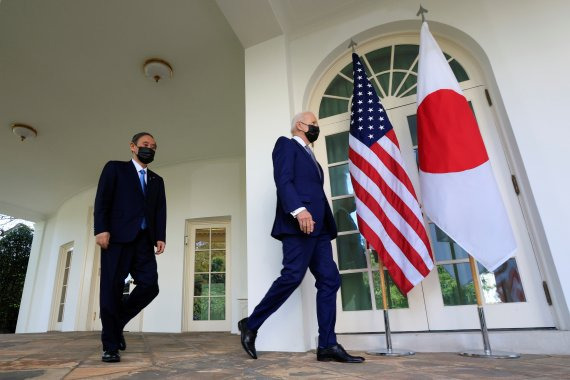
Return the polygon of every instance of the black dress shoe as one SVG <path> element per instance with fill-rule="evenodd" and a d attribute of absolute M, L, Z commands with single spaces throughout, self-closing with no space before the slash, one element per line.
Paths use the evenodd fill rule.
<path fill-rule="evenodd" d="M 317 361 L 333 361 L 349 363 L 361 363 L 365 361 L 364 357 L 357 356 L 353 356 L 347 353 L 341 345 L 338 344 L 328 348 L 317 348 Z"/>
<path fill-rule="evenodd" d="M 238 322 L 238 328 L 241 333 L 241 342 L 242 346 L 248 355 L 252 357 L 253 359 L 257 359 L 257 356 L 255 346 L 255 340 L 258 332 L 250 330 L 247 326 L 247 322 L 248 318 L 244 318 Z"/>
<path fill-rule="evenodd" d="M 123 332 L 121 334 L 119 344 L 119 350 L 124 351 L 125 351 L 127 346 L 126 343 Z"/>
<path fill-rule="evenodd" d="M 116 350 L 112 351 L 108 350 L 110 351 L 104 351 L 102 358 L 102 361 L 105 362 L 120 362 L 120 355 L 118 351 Z"/>

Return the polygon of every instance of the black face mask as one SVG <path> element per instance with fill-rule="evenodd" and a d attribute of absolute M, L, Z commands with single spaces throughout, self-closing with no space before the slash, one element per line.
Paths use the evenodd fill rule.
<path fill-rule="evenodd" d="M 307 124 L 308 128 L 309 128 L 307 132 L 305 132 L 305 134 L 309 142 L 312 143 L 317 140 L 320 132 L 320 128 L 317 126 L 309 124 Z"/>
<path fill-rule="evenodd" d="M 152 162 L 154 159 L 155 152 L 153 149 L 146 147 L 138 147 L 138 151 L 137 156 L 140 161 L 144 164 L 148 164 Z"/>

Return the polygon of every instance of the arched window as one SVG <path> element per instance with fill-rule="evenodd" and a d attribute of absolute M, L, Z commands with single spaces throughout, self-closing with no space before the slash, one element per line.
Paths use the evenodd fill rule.
<path fill-rule="evenodd" d="M 376 92 L 381 99 L 388 97 L 402 98 L 416 94 L 419 45 L 407 44 L 401 44 L 384 47 L 362 55 L 362 61 L 366 64 L 366 69 L 369 74 L 369 79 L 375 88 Z M 321 101 L 319 109 L 319 118 L 321 119 L 343 113 L 348 112 L 352 95 L 353 82 L 352 77 L 352 63 L 349 63 L 335 76 L 326 89 Z M 445 55 L 459 83 L 470 79 L 467 73 L 460 63 L 455 59 L 447 54 Z"/>
<path fill-rule="evenodd" d="M 375 251 L 369 251 L 357 228 L 354 196 L 348 168 L 348 135 L 353 84 L 352 63 L 348 51 L 328 68 L 316 86 L 309 103 L 309 109 L 318 109 L 322 137 L 314 146 L 317 157 L 325 169 L 325 188 L 330 198 L 339 233 L 333 247 L 334 256 L 339 268 L 342 280 L 337 318 L 337 329 L 341 332 L 363 332 L 381 329 L 377 312 L 382 309 L 378 259 Z M 475 303 L 473 282 L 467 253 L 432 223 L 427 223 L 437 270 L 406 296 L 402 295 L 387 275 L 387 299 L 393 315 L 393 330 L 408 331 L 477 328 L 469 322 L 469 309 L 452 307 Z M 417 150 L 416 99 L 419 45 L 415 44 L 418 36 L 400 35 L 363 43 L 357 49 L 369 77 L 386 110 L 398 138 L 407 170 L 418 193 L 419 189 L 416 155 Z M 494 272 L 489 272 L 479 265 L 478 280 L 482 286 L 486 306 L 495 326 L 521 327 L 541 325 L 548 326 L 552 323 L 549 316 L 532 317 L 525 321 L 505 317 L 506 309 L 515 313 L 522 307 L 529 310 L 529 315 L 537 315 L 542 306 L 540 298 L 533 302 L 530 293 L 540 293 L 540 278 L 533 260 L 533 251 L 520 210 L 512 225 L 524 239 L 517 254 Z M 476 62 L 464 49 L 452 43 L 442 45 L 445 55 L 475 115 L 484 136 L 495 136 L 485 142 L 492 164 L 501 171 L 497 179 L 506 187 L 510 182 L 510 174 L 495 124 L 494 111 L 486 101 L 484 76 Z M 512 207 L 518 207 L 517 197 L 508 192 L 504 195 Z M 533 283 L 533 287 L 522 287 L 525 281 Z"/>

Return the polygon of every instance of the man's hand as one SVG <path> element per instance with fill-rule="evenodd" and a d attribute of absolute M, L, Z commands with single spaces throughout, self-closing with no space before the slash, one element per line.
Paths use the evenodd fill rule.
<path fill-rule="evenodd" d="M 96 240 L 96 244 L 100 246 L 103 249 L 107 249 L 109 244 L 110 237 L 110 233 L 108 232 L 104 232 L 100 233 L 95 236 Z"/>
<path fill-rule="evenodd" d="M 307 210 L 304 210 L 297 214 L 296 219 L 298 220 L 301 231 L 307 234 L 308 234 L 312 233 L 314 229 L 315 221 L 313 221 L 312 216 Z"/>
<path fill-rule="evenodd" d="M 165 246 L 165 242 L 163 241 L 157 241 L 156 247 L 157 247 L 155 254 L 158 255 L 159 255 L 164 252 Z"/>

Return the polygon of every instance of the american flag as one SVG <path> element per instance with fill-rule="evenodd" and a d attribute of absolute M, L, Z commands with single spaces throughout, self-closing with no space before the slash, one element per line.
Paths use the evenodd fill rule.
<path fill-rule="evenodd" d="M 422 215 L 413 186 L 405 170 L 396 135 L 386 113 L 374 88 L 367 78 L 366 71 L 357 54 L 353 54 L 353 67 L 354 87 L 351 112 L 349 143 L 349 168 L 355 196 L 358 227 L 362 235 L 374 250 L 378 252 L 391 277 L 402 293 L 406 294 L 427 276 L 433 267 L 432 255 Z"/>

